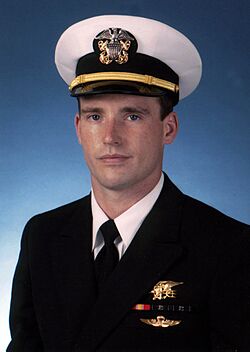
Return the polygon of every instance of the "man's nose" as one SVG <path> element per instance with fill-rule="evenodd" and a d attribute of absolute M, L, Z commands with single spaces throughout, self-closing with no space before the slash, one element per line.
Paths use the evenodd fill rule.
<path fill-rule="evenodd" d="M 106 121 L 104 129 L 104 144 L 112 144 L 116 145 L 120 144 L 122 140 L 121 135 L 121 130 L 119 125 L 118 122 L 113 119 L 112 120 Z"/>

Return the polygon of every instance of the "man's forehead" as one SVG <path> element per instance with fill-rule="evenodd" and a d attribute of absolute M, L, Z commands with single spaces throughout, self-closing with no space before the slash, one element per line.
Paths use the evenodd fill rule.
<path fill-rule="evenodd" d="M 160 105 L 160 99 L 159 97 L 155 97 L 141 96 L 129 94 L 121 94 L 111 93 L 109 94 L 98 94 L 86 96 L 82 96 L 78 97 L 81 107 L 86 106 L 92 106 L 94 105 L 102 107 L 105 103 L 113 105 L 114 104 L 118 104 L 126 106 L 134 105 L 135 106 L 141 106 L 142 108 L 149 105 Z"/>

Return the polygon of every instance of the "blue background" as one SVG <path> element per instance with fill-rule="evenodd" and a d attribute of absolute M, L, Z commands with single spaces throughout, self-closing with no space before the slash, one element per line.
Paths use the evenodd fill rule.
<path fill-rule="evenodd" d="M 51 1 L 2 1 L 0 11 L 0 136 L 1 150 L 0 215 L 0 350 L 4 349 L 9 340 L 8 323 L 8 314 L 12 276 L 18 255 L 21 232 L 28 218 L 35 214 L 71 201 L 89 192 L 89 176 L 74 131 L 73 120 L 77 107 L 75 100 L 69 97 L 67 87 L 57 73 L 54 63 L 54 48 L 61 33 L 71 24 L 87 17 L 102 14 L 125 14 L 149 17 L 165 22 L 186 34 L 197 46 L 203 61 L 203 76 L 199 87 L 190 97 L 183 100 L 176 110 L 180 119 L 180 132 L 174 144 L 166 148 L 164 166 L 173 181 L 185 192 L 217 208 L 223 212 L 243 222 L 250 222 L 249 178 L 250 170 L 249 154 L 250 148 L 250 117 L 249 93 L 250 71 L 249 64 L 250 54 L 249 27 L 250 1 L 193 0 L 157 1 L 140 0 L 72 1 L 59 0 Z"/>

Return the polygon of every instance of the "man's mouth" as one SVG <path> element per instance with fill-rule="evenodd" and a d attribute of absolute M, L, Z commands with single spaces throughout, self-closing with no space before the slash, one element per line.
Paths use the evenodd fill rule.
<path fill-rule="evenodd" d="M 120 154 L 114 153 L 116 154 L 107 154 L 100 156 L 102 157 L 97 158 L 105 163 L 110 164 L 117 164 L 122 163 L 129 159 L 131 157 L 127 155 Z"/>

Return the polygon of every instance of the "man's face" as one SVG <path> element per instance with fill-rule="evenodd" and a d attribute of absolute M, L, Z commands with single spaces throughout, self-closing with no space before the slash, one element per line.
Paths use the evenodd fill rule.
<path fill-rule="evenodd" d="M 99 187 L 111 190 L 116 190 L 135 189 L 140 186 L 154 184 L 158 181 L 161 173 L 164 144 L 168 144 L 172 142 L 177 132 L 177 118 L 175 113 L 170 113 L 162 122 L 160 118 L 160 105 L 159 98 L 120 94 L 102 94 L 98 95 L 80 98 L 80 115 L 76 115 L 75 125 L 79 142 L 82 146 L 85 158 L 91 174 L 93 188 Z"/>

